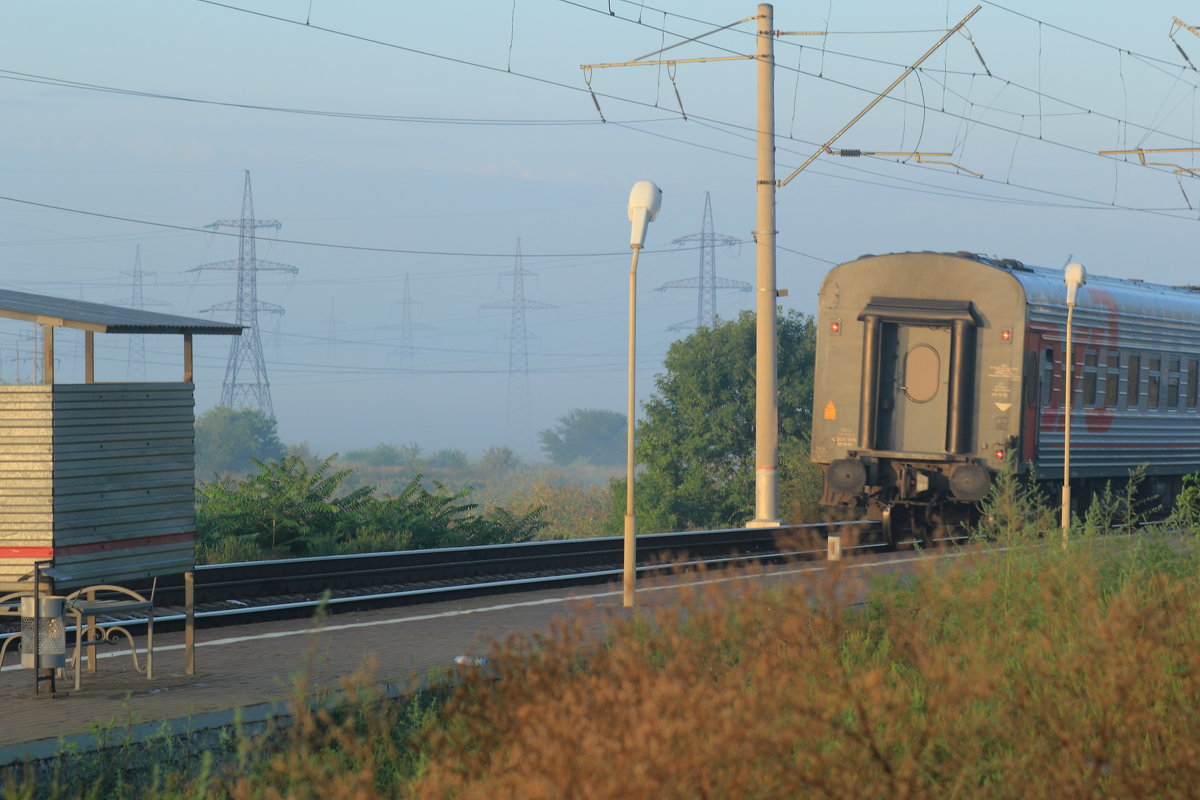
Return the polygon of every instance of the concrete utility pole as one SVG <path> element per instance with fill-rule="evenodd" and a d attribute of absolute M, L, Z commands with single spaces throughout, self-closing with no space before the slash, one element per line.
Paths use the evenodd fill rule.
<path fill-rule="evenodd" d="M 758 62 L 757 75 L 756 288 L 756 483 L 755 516 L 746 527 L 774 527 L 780 524 L 777 505 L 778 467 L 777 340 L 777 298 L 781 295 L 776 287 L 776 188 L 786 185 L 821 154 L 832 152 L 830 146 L 963 26 L 981 7 L 977 6 L 877 97 L 786 179 L 777 182 L 775 178 L 774 60 L 773 41 L 775 36 L 793 34 L 773 29 L 773 5 L 765 3 L 757 5 L 757 14 L 626 62 L 583 65 L 584 78 L 598 111 L 599 102 L 591 88 L 592 69 L 664 64 L 670 67 L 684 63 L 754 59 Z M 688 59 L 646 60 L 665 51 L 728 29 L 751 20 L 757 20 L 757 54 Z"/>
<path fill-rule="evenodd" d="M 755 516 L 746 527 L 774 527 L 780 524 L 777 506 L 778 462 L 777 343 L 776 233 L 775 124 L 774 103 L 773 6 L 761 3 L 758 7 L 757 53 L 758 65 L 757 73 L 758 95 L 756 266 L 756 454 L 756 495 Z"/>

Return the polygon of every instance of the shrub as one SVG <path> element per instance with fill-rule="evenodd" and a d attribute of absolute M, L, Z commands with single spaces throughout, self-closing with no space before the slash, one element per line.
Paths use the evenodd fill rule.
<path fill-rule="evenodd" d="M 879 589 L 863 609 L 846 608 L 861 592 L 838 573 L 814 591 L 794 583 L 757 593 L 720 583 L 696 592 L 679 607 L 657 607 L 619 625 L 612 638 L 597 638 L 582 621 L 561 625 L 548 637 L 512 641 L 493 654 L 500 680 L 474 679 L 457 694 L 430 745 L 428 770 L 413 789 L 421 798 L 548 798 L 579 795 L 601 798 L 788 797 L 941 797 L 1188 796 L 1200 779 L 1200 688 L 1191 663 L 1200 642 L 1200 603 L 1193 554 L 1189 575 L 1172 578 L 1132 559 L 1123 576 L 1104 593 L 1096 561 L 1117 555 L 1093 552 L 1085 542 L 1065 553 L 1058 547 L 991 553 L 979 550 L 956 565 Z"/>

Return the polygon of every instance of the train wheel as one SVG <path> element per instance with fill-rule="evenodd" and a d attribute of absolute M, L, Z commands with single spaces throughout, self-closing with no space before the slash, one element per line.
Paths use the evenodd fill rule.
<path fill-rule="evenodd" d="M 942 507 L 935 515 L 934 536 L 934 543 L 940 546 L 961 543 L 968 539 L 978 520 L 979 515 L 976 507 L 963 504 L 955 504 Z"/>
<path fill-rule="evenodd" d="M 931 548 L 940 525 L 937 521 L 929 516 L 928 508 L 903 505 L 894 505 L 884 509 L 882 519 L 885 538 L 892 548 L 915 547 Z"/>
<path fill-rule="evenodd" d="M 924 507 L 910 509 L 910 522 L 909 531 L 911 544 L 915 547 L 919 547 L 927 550 L 933 548 L 935 535 L 939 523 L 930 513 L 930 507 Z"/>
<path fill-rule="evenodd" d="M 904 545 L 911 544 L 915 536 L 914 525 L 914 515 L 910 507 L 903 505 L 892 505 L 884 509 L 882 518 L 884 537 L 893 549 Z"/>

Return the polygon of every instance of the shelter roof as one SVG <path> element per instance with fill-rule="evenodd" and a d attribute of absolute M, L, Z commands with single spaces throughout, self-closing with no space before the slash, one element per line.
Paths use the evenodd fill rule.
<path fill-rule="evenodd" d="M 240 335 L 244 327 L 240 325 L 55 297 L 0 289 L 0 317 L 33 322 L 43 325 L 72 328 L 103 333 L 130 334 L 163 334 Z"/>

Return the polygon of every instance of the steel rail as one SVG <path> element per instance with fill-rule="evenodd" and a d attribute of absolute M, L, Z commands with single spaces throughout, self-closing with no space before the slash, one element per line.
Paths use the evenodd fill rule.
<path fill-rule="evenodd" d="M 569 573 L 620 567 L 623 543 L 621 537 L 594 538 L 389 552 L 200 566 L 195 570 L 196 604 L 326 591 L 337 592 L 371 587 L 439 583 L 484 583 L 497 578 L 509 578 L 559 572 Z M 723 529 L 707 531 L 638 535 L 639 567 L 687 557 L 717 558 L 731 554 L 777 556 L 777 541 L 795 543 L 805 541 L 820 547 L 831 532 L 870 528 L 872 523 L 857 521 L 845 523 L 822 523 L 759 529 Z M 182 576 L 166 576 L 158 581 L 156 605 L 182 605 Z"/>
<path fill-rule="evenodd" d="M 624 546 L 620 536 L 277 560 L 201 566 L 195 570 L 196 619 L 206 626 L 238 624 L 252 620 L 305 615 L 322 606 L 332 611 L 417 603 L 551 587 L 602 583 L 620 578 Z M 711 566 L 737 563 L 824 558 L 827 537 L 836 532 L 847 539 L 853 530 L 860 541 L 856 548 L 881 548 L 878 523 L 854 521 L 746 529 L 742 528 L 638 535 L 638 571 L 641 576 L 704 564 Z M 160 577 L 155 593 L 156 625 L 183 620 L 183 581 L 180 575 Z M 125 618 L 113 624 L 136 624 L 137 618 Z M 149 592 L 149 584 L 131 587 Z"/>
<path fill-rule="evenodd" d="M 260 620 L 309 616 L 321 607 L 329 612 L 411 604 L 545 588 L 602 583 L 617 580 L 622 574 L 623 540 L 620 536 L 275 560 L 199 566 L 195 572 L 195 618 L 206 627 L 241 624 Z M 879 523 L 861 521 L 638 535 L 638 577 L 690 568 L 825 558 L 827 537 L 836 534 L 858 540 L 843 546 L 843 551 L 883 549 Z M 183 575 L 159 577 L 155 593 L 155 624 L 169 630 L 184 622 Z M 145 624 L 145 617 L 130 613 L 99 621 L 98 627 Z M 129 587 L 149 594 L 150 582 Z M 16 633 L 0 633 L 1 640 Z"/>

